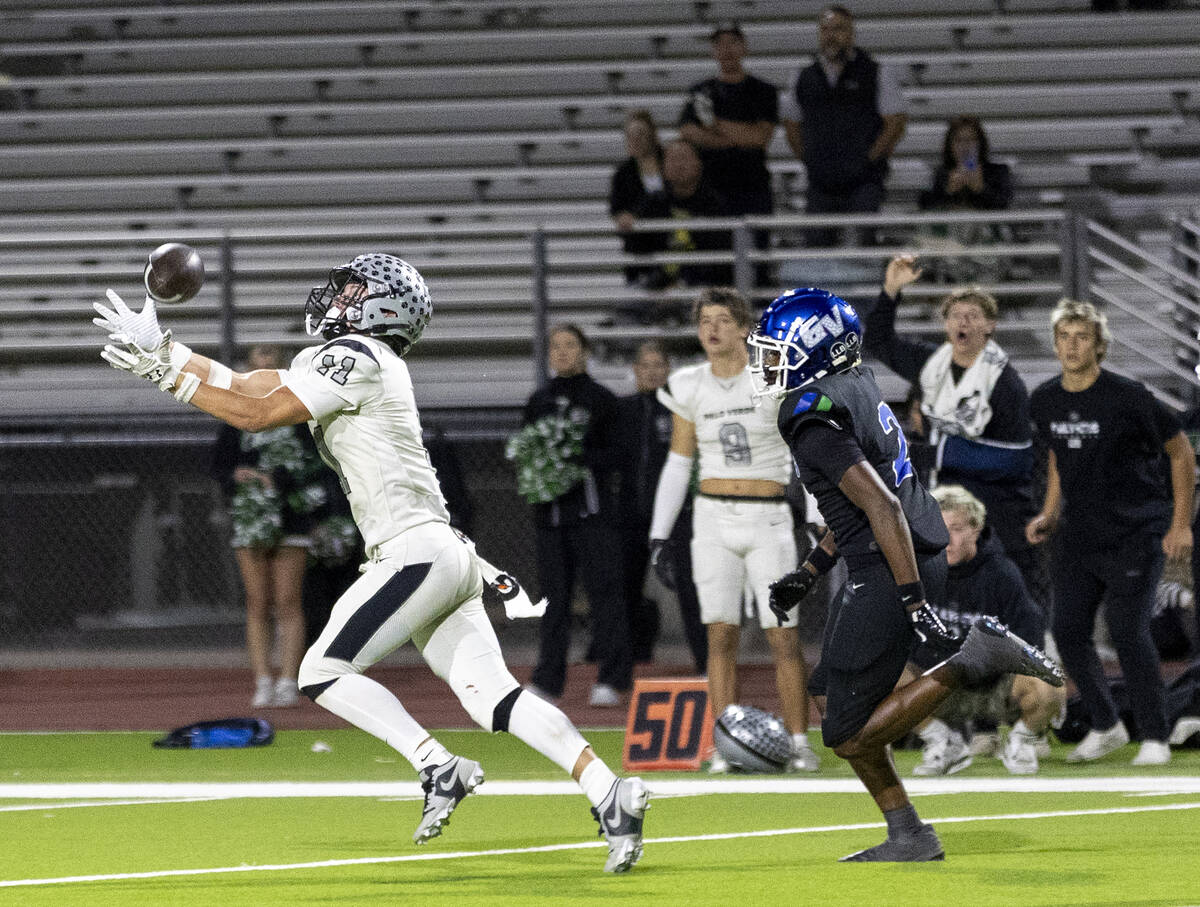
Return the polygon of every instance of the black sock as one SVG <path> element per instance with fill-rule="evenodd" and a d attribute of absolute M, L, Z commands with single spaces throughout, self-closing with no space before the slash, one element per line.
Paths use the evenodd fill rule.
<path fill-rule="evenodd" d="M 888 839 L 896 839 L 912 835 L 920 831 L 923 824 L 914 807 L 909 803 L 902 807 L 886 811 L 883 814 L 888 826 Z"/>

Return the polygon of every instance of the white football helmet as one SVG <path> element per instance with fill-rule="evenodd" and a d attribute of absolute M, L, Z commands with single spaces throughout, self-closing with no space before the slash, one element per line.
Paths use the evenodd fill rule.
<path fill-rule="evenodd" d="M 326 285 L 312 288 L 305 307 L 305 328 L 310 336 L 321 336 L 328 340 L 350 333 L 378 336 L 389 344 L 402 357 L 420 337 L 431 316 L 432 308 L 426 284 L 417 270 L 399 258 L 385 253 L 369 253 L 358 256 L 349 263 L 333 269 Z"/>

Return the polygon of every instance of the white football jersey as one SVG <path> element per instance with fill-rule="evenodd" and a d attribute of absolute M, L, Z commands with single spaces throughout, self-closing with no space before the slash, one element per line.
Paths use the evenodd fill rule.
<path fill-rule="evenodd" d="M 449 523 L 449 515 L 424 443 L 407 364 L 382 342 L 362 335 L 348 335 L 299 352 L 284 375 L 284 382 L 306 406 L 314 419 L 308 423 L 323 459 L 338 475 L 369 554 L 375 547 L 409 529 L 432 521 Z"/>
<path fill-rule="evenodd" d="M 695 425 L 699 458 L 699 478 L 767 479 L 787 485 L 791 475 L 792 461 L 789 449 L 779 433 L 776 420 L 779 401 L 767 399 L 756 405 L 753 396 L 754 388 L 748 367 L 733 378 L 719 378 L 713 375 L 710 363 L 703 363 L 682 368 L 671 374 L 665 387 L 658 390 L 657 397 L 667 408 Z"/>

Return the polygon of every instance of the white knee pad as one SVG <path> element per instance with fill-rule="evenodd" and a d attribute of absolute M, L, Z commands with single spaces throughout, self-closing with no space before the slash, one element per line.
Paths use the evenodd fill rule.
<path fill-rule="evenodd" d="M 315 645 L 306 652 L 298 671 L 298 686 L 310 699 L 314 699 L 341 676 L 362 673 L 350 662 L 324 657 Z"/>

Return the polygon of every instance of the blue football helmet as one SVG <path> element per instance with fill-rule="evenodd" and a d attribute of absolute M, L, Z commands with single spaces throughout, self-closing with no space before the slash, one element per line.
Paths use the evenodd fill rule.
<path fill-rule="evenodd" d="M 814 288 L 797 288 L 780 295 L 765 310 L 756 329 L 748 338 L 751 371 L 756 387 L 756 396 L 779 396 L 825 376 L 849 370 L 861 362 L 862 326 L 857 313 L 845 300 L 825 290 Z"/>
<path fill-rule="evenodd" d="M 306 303 L 306 332 L 311 336 L 321 335 L 327 341 L 351 332 L 379 337 L 390 344 L 401 357 L 419 339 L 430 318 L 432 310 L 428 289 L 419 271 L 400 259 L 387 253 L 371 253 L 358 256 L 350 262 L 332 270 L 325 285 L 313 288 Z"/>

